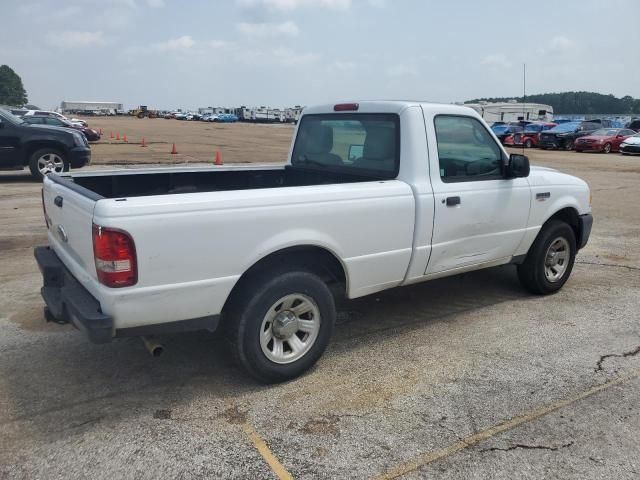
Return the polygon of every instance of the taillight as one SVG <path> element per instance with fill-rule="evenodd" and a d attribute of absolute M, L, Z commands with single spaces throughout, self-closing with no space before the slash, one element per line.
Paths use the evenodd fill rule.
<path fill-rule="evenodd" d="M 42 187 L 41 191 L 41 195 L 43 212 L 46 225 L 46 226 L 48 230 L 50 226 L 49 218 L 46 209 L 44 195 L 44 190 Z"/>
<path fill-rule="evenodd" d="M 130 286 L 137 283 L 137 264 L 135 246 L 134 241 L 128 233 L 121 230 L 103 227 L 93 224 L 93 241 L 95 264 L 98 281 L 107 287 L 116 288 Z"/>

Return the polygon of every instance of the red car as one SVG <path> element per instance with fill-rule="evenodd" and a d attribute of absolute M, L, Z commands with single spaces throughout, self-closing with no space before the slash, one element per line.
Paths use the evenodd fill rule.
<path fill-rule="evenodd" d="M 556 123 L 530 123 L 524 127 L 524 131 L 510 135 L 504 139 L 504 145 L 511 146 L 522 146 L 529 148 L 537 146 L 541 132 L 552 128 L 556 126 Z"/>
<path fill-rule="evenodd" d="M 576 152 L 589 151 L 593 151 L 606 153 L 619 151 L 619 147 L 623 140 L 635 134 L 634 130 L 622 128 L 602 128 L 586 136 L 577 138 L 575 142 L 574 148 Z"/>

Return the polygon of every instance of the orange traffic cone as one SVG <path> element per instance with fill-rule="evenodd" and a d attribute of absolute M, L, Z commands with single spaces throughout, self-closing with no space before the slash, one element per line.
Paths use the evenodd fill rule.
<path fill-rule="evenodd" d="M 147 147 L 144 136 L 142 139 L 141 146 L 142 147 Z"/>
<path fill-rule="evenodd" d="M 220 150 L 216 151 L 215 161 L 215 165 L 223 165 L 222 157 L 220 151 L 218 151 Z"/>
<path fill-rule="evenodd" d="M 119 131 L 116 136 L 116 140 L 120 140 L 120 136 Z"/>
<path fill-rule="evenodd" d="M 114 137 L 112 130 L 110 133 L 110 138 L 113 139 Z"/>
<path fill-rule="evenodd" d="M 176 154 L 178 153 L 176 148 L 176 144 L 174 142 L 173 145 L 172 149 L 170 153 L 172 154 Z"/>
<path fill-rule="evenodd" d="M 128 143 L 127 137 L 126 134 L 124 134 L 123 139 L 124 142 L 127 143 Z"/>

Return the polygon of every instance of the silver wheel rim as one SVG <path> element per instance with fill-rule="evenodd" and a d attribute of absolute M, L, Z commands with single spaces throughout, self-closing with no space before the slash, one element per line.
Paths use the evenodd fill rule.
<path fill-rule="evenodd" d="M 570 258 L 570 249 L 569 242 L 563 237 L 558 237 L 552 242 L 547 250 L 545 257 L 545 277 L 549 282 L 554 283 L 562 279 L 568 267 Z"/>
<path fill-rule="evenodd" d="M 611 145 L 609 144 L 605 144 L 604 147 L 603 151 L 606 153 L 610 153 L 611 149 Z"/>
<path fill-rule="evenodd" d="M 54 153 L 47 153 L 38 158 L 37 165 L 39 170 L 41 174 L 45 175 L 53 172 L 55 173 L 59 173 L 64 171 L 64 162 L 62 158 L 58 155 Z"/>
<path fill-rule="evenodd" d="M 321 321 L 319 309 L 313 299 L 303 294 L 295 293 L 281 298 L 272 305 L 267 312 L 262 322 L 260 332 L 260 343 L 263 354 L 271 361 L 280 364 L 288 364 L 298 360 L 307 354 L 317 339 L 319 333 Z"/>

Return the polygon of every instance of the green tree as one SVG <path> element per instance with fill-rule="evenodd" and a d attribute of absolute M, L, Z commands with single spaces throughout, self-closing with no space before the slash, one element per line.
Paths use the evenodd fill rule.
<path fill-rule="evenodd" d="M 0 65 L 0 104 L 3 104 L 13 106 L 21 106 L 27 103 L 27 95 L 20 77 L 8 65 Z"/>

